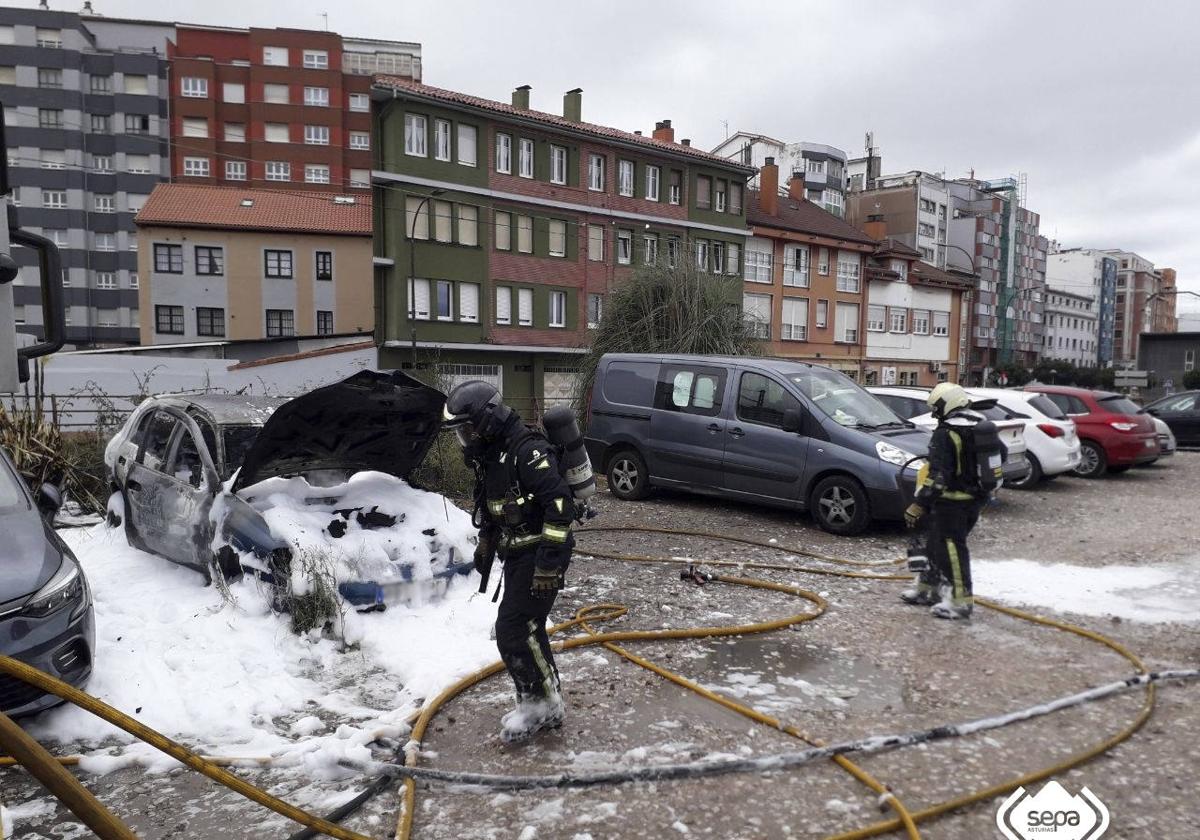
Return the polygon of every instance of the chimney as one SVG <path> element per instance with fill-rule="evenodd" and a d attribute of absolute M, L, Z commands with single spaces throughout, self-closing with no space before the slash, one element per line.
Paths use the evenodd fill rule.
<path fill-rule="evenodd" d="M 93 10 L 91 0 L 85 0 L 81 9 L 80 14 L 87 15 L 93 15 Z"/>
<path fill-rule="evenodd" d="M 569 91 L 564 95 L 563 116 L 566 120 L 577 123 L 582 122 L 581 110 L 582 108 L 582 88 L 576 88 Z"/>
<path fill-rule="evenodd" d="M 39 8 L 44 10 L 48 10 L 49 8 L 48 4 L 48 0 L 39 0 Z"/>
<path fill-rule="evenodd" d="M 691 140 L 688 138 L 683 138 L 680 142 L 683 146 L 687 147 L 691 147 Z"/>
<path fill-rule="evenodd" d="M 773 156 L 767 156 L 760 172 L 760 187 L 759 204 L 760 208 L 765 214 L 773 216 L 778 214 L 778 207 L 779 187 L 778 183 L 779 171 Z"/>
<path fill-rule="evenodd" d="M 523 85 L 518 87 L 512 92 L 511 103 L 514 108 L 525 110 L 529 110 L 530 106 L 530 93 L 531 87 L 528 85 Z"/>
<path fill-rule="evenodd" d="M 674 132 L 670 118 L 656 123 L 654 131 L 652 135 L 654 139 L 666 142 L 674 142 Z"/>
<path fill-rule="evenodd" d="M 887 238 L 887 225 L 883 214 L 872 214 L 868 215 L 863 229 L 866 234 L 875 240 L 882 241 Z"/>
<path fill-rule="evenodd" d="M 633 134 L 637 136 L 643 136 L 643 134 L 642 130 L 634 130 Z"/>
<path fill-rule="evenodd" d="M 792 173 L 788 183 L 788 192 L 790 198 L 797 201 L 801 201 L 805 199 L 805 176 L 803 171 L 795 170 Z"/>

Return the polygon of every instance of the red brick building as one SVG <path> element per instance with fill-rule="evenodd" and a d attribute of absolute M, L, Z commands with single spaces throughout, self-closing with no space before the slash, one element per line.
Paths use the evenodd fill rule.
<path fill-rule="evenodd" d="M 373 73 L 381 72 L 419 81 L 422 73 L 419 44 L 346 38 L 336 33 L 287 29 L 231 29 L 180 24 L 169 48 L 171 179 L 184 183 L 320 190 L 369 190 L 372 161 L 369 89 Z"/>

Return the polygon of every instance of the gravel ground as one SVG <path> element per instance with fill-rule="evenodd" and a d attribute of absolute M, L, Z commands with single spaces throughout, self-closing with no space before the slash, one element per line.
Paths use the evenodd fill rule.
<path fill-rule="evenodd" d="M 627 645 L 632 651 L 826 740 L 917 729 L 1011 710 L 1125 676 L 1132 670 L 1125 660 L 1094 642 L 981 609 L 970 623 L 940 622 L 896 600 L 899 583 L 799 574 L 753 573 L 820 592 L 830 603 L 825 616 L 766 636 Z M 489 795 L 440 787 L 419 791 L 416 838 L 646 838 L 693 834 L 725 838 L 827 837 L 889 817 L 872 793 L 829 762 L 788 772 L 563 792 Z M 497 677 L 447 705 L 425 740 L 423 764 L 502 773 L 546 772 L 797 749 L 800 742 L 688 693 L 606 650 L 589 648 L 559 657 L 570 714 L 562 730 L 510 748 L 497 738 L 498 719 L 512 701 L 506 680 Z M 1200 558 L 1194 491 L 1200 478 L 1200 453 L 1181 453 L 1163 463 L 1094 481 L 1063 477 L 1029 492 L 1007 491 L 987 510 L 972 539 L 972 555 L 981 560 L 1027 559 L 1076 566 L 1082 583 L 1090 567 L 1196 565 Z M 862 758 L 860 763 L 914 811 L 1046 766 L 1110 737 L 1134 719 L 1144 698 L 1134 693 L 977 736 Z M 1112 816 L 1108 837 L 1189 840 L 1197 836 L 1194 773 L 1200 762 L 1200 720 L 1194 687 L 1165 687 L 1150 723 L 1130 741 L 1058 779 L 1074 794 L 1085 785 L 1107 804 Z M 564 621 L 580 606 L 603 602 L 628 604 L 630 614 L 605 629 L 707 626 L 762 621 L 811 608 L 792 596 L 715 583 L 701 587 L 679 581 L 678 568 L 578 558 L 552 618 Z M 621 503 L 603 494 L 595 526 L 641 525 L 778 540 L 779 544 L 864 560 L 896 558 L 906 541 L 900 526 L 878 526 L 862 538 L 835 538 L 817 530 L 806 516 L 666 493 L 640 503 Z M 148 776 L 123 771 L 89 781 L 94 790 L 145 837 L 284 837 L 294 827 L 189 773 Z M 1200 650 L 1197 623 L 1156 623 L 1066 614 L 1061 617 L 1118 639 L 1154 668 L 1196 667 Z M 580 547 L 623 553 L 789 562 L 786 554 L 699 539 L 634 533 L 606 533 L 580 537 Z M 26 779 L 7 770 L 0 775 L 0 800 L 27 810 L 46 805 L 17 837 L 85 836 Z M 923 838 L 998 838 L 995 798 L 923 824 Z M 344 799 L 337 785 L 303 785 L 286 772 L 243 771 L 275 793 L 321 811 Z M 391 793 L 381 795 L 347 825 L 376 837 L 391 836 L 398 804 Z"/>

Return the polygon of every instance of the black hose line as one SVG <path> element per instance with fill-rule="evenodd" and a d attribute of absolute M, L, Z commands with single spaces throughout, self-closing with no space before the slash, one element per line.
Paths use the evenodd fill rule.
<path fill-rule="evenodd" d="M 720 758 L 687 763 L 667 764 L 626 769 L 610 769 L 591 773 L 539 775 L 500 775 L 388 764 L 382 765 L 387 776 L 501 790 L 576 788 L 630 782 L 651 782 L 750 772 L 755 773 L 788 769 L 849 753 L 870 754 L 901 747 L 965 736 L 1044 716 L 1065 709 L 1168 680 L 1191 681 L 1200 679 L 1200 668 L 1145 673 L 1066 696 L 1018 711 L 954 725 L 947 725 L 901 734 L 868 737 L 821 747 L 748 758 Z"/>
<path fill-rule="evenodd" d="M 323 817 L 330 823 L 339 823 L 355 813 L 371 799 L 395 783 L 395 775 L 388 772 L 380 776 L 365 789 L 355 797 Z M 288 840 L 311 840 L 324 834 L 318 830 L 310 827 L 306 827 L 289 836 Z"/>

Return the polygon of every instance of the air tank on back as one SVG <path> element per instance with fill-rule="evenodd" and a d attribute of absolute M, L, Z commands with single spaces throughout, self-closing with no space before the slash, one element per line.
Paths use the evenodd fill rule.
<path fill-rule="evenodd" d="M 568 406 L 557 406 L 547 410 L 542 419 L 542 424 L 550 443 L 562 449 L 566 479 L 576 500 L 584 502 L 597 492 L 592 468 L 574 412 Z"/>

